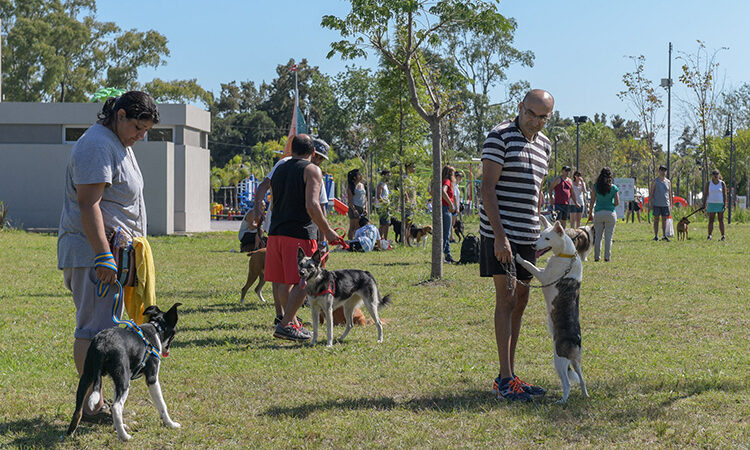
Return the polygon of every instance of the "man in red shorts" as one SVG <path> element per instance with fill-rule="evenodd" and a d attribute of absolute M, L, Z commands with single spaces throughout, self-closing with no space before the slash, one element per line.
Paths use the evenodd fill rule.
<path fill-rule="evenodd" d="M 295 321 L 295 316 L 305 297 L 304 289 L 300 284 L 297 262 L 298 248 L 302 248 L 306 255 L 311 256 L 317 249 L 317 232 L 319 228 L 330 243 L 338 240 L 338 236 L 329 225 L 320 206 L 319 200 L 322 183 L 322 173 L 319 167 L 311 163 L 315 149 L 313 138 L 305 134 L 298 134 L 292 140 L 292 158 L 277 168 L 271 180 L 271 188 L 274 196 L 272 208 L 272 219 L 268 235 L 265 266 L 265 280 L 275 283 L 281 283 L 292 286 L 282 320 L 276 327 L 274 337 L 287 340 L 302 341 L 310 339 L 312 334 Z"/>

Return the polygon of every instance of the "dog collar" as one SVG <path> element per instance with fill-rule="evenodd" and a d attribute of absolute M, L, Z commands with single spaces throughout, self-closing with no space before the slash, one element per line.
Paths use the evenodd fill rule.
<path fill-rule="evenodd" d="M 576 253 L 572 254 L 566 254 L 560 253 L 562 254 L 556 254 L 555 256 L 559 257 L 568 258 L 574 258 L 576 255 Z"/>
<path fill-rule="evenodd" d="M 315 295 L 317 297 L 327 294 L 335 295 L 335 283 L 332 279 L 329 285 L 328 284 L 327 289 L 326 289 L 320 292 Z"/>

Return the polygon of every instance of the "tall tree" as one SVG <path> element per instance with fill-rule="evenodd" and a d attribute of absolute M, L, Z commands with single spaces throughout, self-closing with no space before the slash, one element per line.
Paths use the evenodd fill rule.
<path fill-rule="evenodd" d="M 683 61 L 679 81 L 686 85 L 692 94 L 692 98 L 683 101 L 687 109 L 687 117 L 694 127 L 701 131 L 701 143 L 703 147 L 702 161 L 703 183 L 707 182 L 709 163 L 709 152 L 708 131 L 712 121 L 722 89 L 717 84 L 719 62 L 716 59 L 720 51 L 728 48 L 724 47 L 709 52 L 703 41 L 698 40 L 698 50 L 693 54 L 682 53 L 678 58 Z"/>
<path fill-rule="evenodd" d="M 431 49 L 439 54 L 446 54 L 445 43 L 440 36 L 443 31 L 452 28 L 456 31 L 470 30 L 480 37 L 491 36 L 496 30 L 509 27 L 509 23 L 496 9 L 497 2 L 474 0 L 351 0 L 352 10 L 344 19 L 329 15 L 323 17 L 322 26 L 339 31 L 344 39 L 333 43 L 329 58 L 338 53 L 345 58 L 366 56 L 366 49 L 373 49 L 404 73 L 409 91 L 411 105 L 430 126 L 433 156 L 433 183 L 432 187 L 433 211 L 433 231 L 436 236 L 442 236 L 442 223 L 440 210 L 437 206 L 441 197 L 441 121 L 453 110 L 453 105 L 446 103 L 446 99 L 454 94 L 446 89 L 436 68 L 426 66 L 425 50 Z M 442 278 L 443 266 L 440 239 L 434 239 L 432 245 L 431 279 Z M 417 92 L 421 86 L 427 91 L 428 100 L 424 101 Z"/>
<path fill-rule="evenodd" d="M 473 140 L 476 153 L 480 152 L 490 126 L 487 121 L 490 104 L 489 89 L 507 80 L 506 70 L 514 64 L 520 64 L 527 67 L 533 67 L 534 54 L 530 51 L 521 51 L 512 46 L 517 25 L 514 19 L 508 18 L 504 27 L 497 28 L 490 34 L 473 32 L 475 30 L 455 26 L 448 28 L 442 33 L 448 51 L 461 74 L 469 81 L 468 88 L 470 92 L 467 103 L 467 108 L 470 112 L 467 116 L 469 133 Z M 503 103 L 515 100 L 511 94 Z M 518 83 L 508 86 L 512 93 Z"/>
<path fill-rule="evenodd" d="M 663 105 L 660 94 L 650 79 L 645 78 L 644 73 L 645 57 L 641 55 L 637 57 L 629 56 L 635 66 L 634 71 L 624 74 L 622 79 L 625 89 L 617 94 L 622 101 L 627 102 L 631 111 L 637 118 L 644 132 L 643 136 L 646 140 L 651 157 L 652 174 L 656 173 L 656 161 L 659 149 L 653 140 L 663 126 L 663 119 L 658 118 L 658 112 Z"/>
<path fill-rule="evenodd" d="M 147 66 L 156 67 L 164 62 L 163 58 L 169 54 L 164 36 L 154 31 L 140 32 L 133 30 L 124 32 L 114 23 L 96 21 L 96 0 L 4 0 L 0 13 L 5 33 L 3 45 L 3 78 L 5 99 L 11 101 L 87 101 L 89 96 L 100 87 L 137 88 L 136 77 L 139 68 Z"/>
<path fill-rule="evenodd" d="M 211 109 L 213 102 L 213 98 L 212 94 L 204 89 L 197 83 L 197 79 L 164 81 L 159 78 L 158 78 L 144 84 L 141 89 L 151 95 L 157 102 L 169 102 L 188 103 L 199 102 L 203 104 L 207 109 Z"/>

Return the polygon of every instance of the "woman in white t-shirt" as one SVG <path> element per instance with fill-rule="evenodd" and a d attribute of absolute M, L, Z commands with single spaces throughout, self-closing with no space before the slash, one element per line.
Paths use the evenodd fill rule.
<path fill-rule="evenodd" d="M 706 183 L 703 194 L 703 206 L 706 210 L 709 219 L 707 240 L 711 240 L 715 216 L 718 215 L 719 227 L 722 236 L 720 240 L 725 241 L 725 230 L 723 216 L 727 203 L 727 191 L 726 186 L 718 170 L 715 168 L 712 172 L 712 178 Z"/>
<path fill-rule="evenodd" d="M 580 171 L 576 170 L 574 173 L 572 183 L 572 194 L 569 203 L 569 207 L 571 223 L 571 228 L 576 228 L 580 227 L 582 215 L 584 208 L 584 200 L 587 194 L 587 187 L 585 182 L 583 179 Z"/>

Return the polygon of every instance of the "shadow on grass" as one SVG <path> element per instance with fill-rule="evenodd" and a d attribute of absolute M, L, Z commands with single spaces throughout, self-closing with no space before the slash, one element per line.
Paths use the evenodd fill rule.
<path fill-rule="evenodd" d="M 18 436 L 13 440 L 8 442 L 8 446 L 21 448 L 30 447 L 55 448 L 61 444 L 60 438 L 64 435 L 66 429 L 56 426 L 49 420 L 40 416 L 33 419 L 24 419 L 11 422 L 0 423 L 0 435 L 6 436 L 10 434 Z M 89 433 L 88 427 L 79 427 L 75 434 Z"/>
<path fill-rule="evenodd" d="M 276 417 L 281 416 L 288 416 L 298 418 L 304 418 L 317 411 L 348 410 L 389 410 L 402 409 L 417 412 L 426 410 L 447 411 L 467 411 L 484 410 L 498 403 L 487 390 L 468 390 L 454 395 L 420 397 L 401 401 L 388 397 L 366 398 L 348 398 L 303 404 L 295 407 L 273 407 L 266 410 L 263 415 Z"/>
<path fill-rule="evenodd" d="M 212 324 L 206 323 L 196 326 L 179 326 L 178 331 L 180 334 L 184 332 L 210 332 L 220 330 L 232 331 L 253 329 L 260 330 L 266 330 L 273 331 L 269 320 L 269 324 L 251 324 L 247 323 L 237 324 L 226 323 L 218 324 Z"/>
<path fill-rule="evenodd" d="M 181 307 L 178 312 L 181 314 L 205 313 L 220 312 L 225 312 L 234 313 L 273 307 L 273 302 L 268 302 L 264 303 L 258 302 L 246 302 L 242 304 L 238 302 L 211 304 L 206 304 L 196 307 Z"/>
<path fill-rule="evenodd" d="M 747 389 L 740 382 L 709 380 L 697 380 L 670 386 L 654 381 L 639 380 L 642 384 L 621 383 L 588 385 L 593 397 L 588 399 L 581 398 L 579 386 L 573 386 L 567 405 L 555 405 L 560 396 L 554 394 L 527 404 L 508 404 L 496 400 L 489 390 L 467 390 L 448 395 L 426 396 L 402 400 L 387 397 L 365 398 L 347 398 L 307 403 L 298 406 L 286 407 L 279 406 L 268 408 L 262 415 L 276 417 L 285 416 L 303 419 L 318 411 L 377 410 L 405 410 L 416 412 L 428 410 L 451 412 L 467 412 L 486 411 L 499 405 L 521 414 L 534 414 L 551 421 L 570 421 L 571 417 L 587 418 L 594 409 L 607 416 L 608 421 L 625 424 L 631 424 L 643 418 L 654 419 L 659 417 L 678 401 L 712 391 L 721 391 L 731 393 L 743 392 Z M 637 391 L 656 394 L 673 393 L 669 398 L 656 402 L 645 401 L 642 397 L 632 396 L 634 384 Z M 615 398 L 627 399 L 625 405 L 619 404 L 615 409 L 602 402 L 609 402 Z M 579 426 L 585 428 L 591 427 L 591 432 L 595 433 L 602 426 L 599 422 L 588 424 L 581 422 Z"/>

